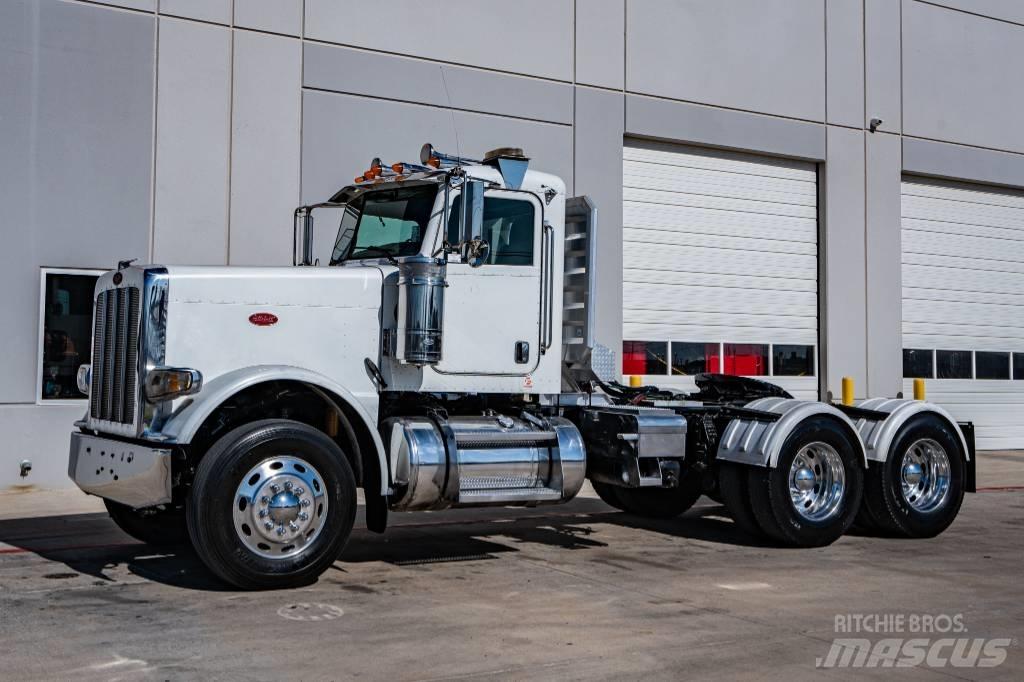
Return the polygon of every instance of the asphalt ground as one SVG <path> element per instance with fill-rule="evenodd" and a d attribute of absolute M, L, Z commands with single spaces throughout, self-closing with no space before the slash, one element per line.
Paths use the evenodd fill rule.
<path fill-rule="evenodd" d="M 959 519 L 940 538 L 913 541 L 851 533 L 827 549 L 795 550 L 768 546 L 738 533 L 722 507 L 706 498 L 678 520 L 652 521 L 614 511 L 589 492 L 566 506 L 529 509 L 506 508 L 392 515 L 392 527 L 382 537 L 358 527 L 342 557 L 316 584 L 301 589 L 256 593 L 235 592 L 212 577 L 189 550 L 160 551 L 128 539 L 99 509 L 96 500 L 76 493 L 25 492 L 0 494 L 0 678 L 21 680 L 252 679 L 722 679 L 891 678 L 1024 679 L 1024 453 L 1008 453 L 979 460 L 980 493 L 967 496 Z M 877 656 L 837 658 L 827 665 L 835 638 L 864 638 Z M 931 656 L 913 667 L 886 667 L 886 661 L 915 662 L 908 641 Z"/>

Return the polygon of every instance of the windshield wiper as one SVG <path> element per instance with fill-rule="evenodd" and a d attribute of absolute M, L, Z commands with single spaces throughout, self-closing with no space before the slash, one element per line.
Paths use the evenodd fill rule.
<path fill-rule="evenodd" d="M 359 248 L 360 257 L 364 255 L 369 255 L 375 252 L 376 253 L 386 258 L 391 264 L 398 265 L 398 262 L 390 251 L 380 247 L 372 246 L 368 246 Z M 353 253 L 348 259 L 358 259 Z"/>

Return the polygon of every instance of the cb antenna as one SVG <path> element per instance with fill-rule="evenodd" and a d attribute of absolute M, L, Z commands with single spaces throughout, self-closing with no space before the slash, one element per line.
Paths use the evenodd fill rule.
<path fill-rule="evenodd" d="M 461 164 L 462 158 L 460 140 L 454 115 L 454 111 L 444 72 L 443 65 L 439 65 L 443 85 L 448 103 L 452 126 L 455 139 L 457 154 Z"/>

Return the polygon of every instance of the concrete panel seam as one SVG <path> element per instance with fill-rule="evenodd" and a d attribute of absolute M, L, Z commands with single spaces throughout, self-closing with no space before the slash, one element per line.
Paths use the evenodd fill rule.
<path fill-rule="evenodd" d="M 481 110 L 460 108 L 389 97 L 370 95 L 357 92 L 348 92 L 308 86 L 302 86 L 302 91 L 317 92 L 334 95 L 353 97 L 357 97 L 365 99 L 409 104 L 450 111 L 456 111 L 513 120 L 518 120 L 566 128 L 573 128 L 573 123 L 564 123 L 553 121 L 512 115 L 502 114 Z"/>
<path fill-rule="evenodd" d="M 436 64 L 440 64 L 493 73 L 523 77 L 539 81 L 569 85 L 574 82 L 570 79 L 558 79 L 532 74 L 452 61 L 428 58 L 422 56 L 344 43 L 339 43 L 318 39 L 303 37 L 303 42 L 307 44 L 334 47 L 338 47 L 365 52 L 409 59 Z"/>
<path fill-rule="evenodd" d="M 999 22 L 1017 26 L 1024 26 L 1024 22 L 1004 18 L 975 12 L 958 7 L 954 7 L 940 2 L 929 0 L 913 0 L 920 4 L 928 5 L 950 11 Z"/>
<path fill-rule="evenodd" d="M 62 0 L 65 2 L 102 8 L 114 11 L 126 12 L 140 14 L 153 15 L 158 13 L 158 9 L 154 11 L 129 7 L 124 6 L 112 5 L 100 2 L 95 2 L 91 0 Z"/>
<path fill-rule="evenodd" d="M 808 119 L 777 114 L 747 109 L 683 99 L 668 97 L 661 95 L 629 90 L 625 90 L 625 94 L 632 95 L 665 102 L 686 104 L 726 111 L 756 115 L 762 117 L 802 123 L 808 123 L 818 125 L 824 125 L 824 121 L 812 119 Z"/>

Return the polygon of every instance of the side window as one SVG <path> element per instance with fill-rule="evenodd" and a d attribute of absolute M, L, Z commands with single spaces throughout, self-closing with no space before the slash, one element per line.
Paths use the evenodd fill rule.
<path fill-rule="evenodd" d="M 529 201 L 502 197 L 486 197 L 484 202 L 483 221 L 483 238 L 489 243 L 490 249 L 488 263 L 494 265 L 533 265 L 535 230 L 535 209 L 533 203 Z M 455 198 L 449 217 L 447 236 L 448 243 L 456 243 L 459 239 L 459 223 L 461 211 L 461 194 Z"/>

